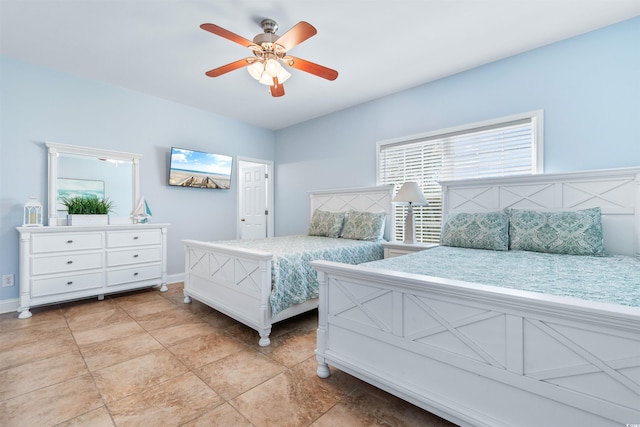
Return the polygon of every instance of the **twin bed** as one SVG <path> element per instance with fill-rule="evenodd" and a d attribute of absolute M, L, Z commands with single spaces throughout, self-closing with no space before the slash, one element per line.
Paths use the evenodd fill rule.
<path fill-rule="evenodd" d="M 312 262 L 320 283 L 319 325 L 317 339 L 318 376 L 329 377 L 329 364 L 462 426 L 620 426 L 640 424 L 640 210 L 640 168 L 562 174 L 552 174 L 443 183 L 443 216 L 448 226 L 466 215 L 478 219 L 501 213 L 497 218 L 490 217 L 483 226 L 499 233 L 488 238 L 477 228 L 443 230 L 448 245 L 401 257 L 355 265 L 320 260 Z M 559 216 L 568 231 L 583 239 L 568 246 L 558 245 L 558 229 L 544 229 L 546 219 Z M 599 224 L 603 235 L 597 240 Z"/>
<path fill-rule="evenodd" d="M 312 218 L 311 236 L 287 236 L 256 240 L 243 240 L 212 242 L 184 240 L 185 260 L 185 272 L 184 285 L 185 303 L 189 303 L 194 298 L 256 330 L 260 334 L 259 346 L 266 346 L 270 344 L 269 336 L 274 323 L 316 308 L 318 304 L 318 284 L 316 272 L 311 268 L 310 261 L 317 259 L 329 260 L 355 264 L 383 258 L 383 249 L 380 238 L 370 238 L 375 234 L 388 240 L 394 225 L 391 213 L 391 200 L 393 196 L 393 185 L 366 188 L 319 191 L 310 194 L 310 210 Z M 346 230 L 350 221 L 352 233 L 345 236 L 350 238 L 338 237 L 343 226 Z M 323 213 L 315 224 L 313 215 Z M 347 217 L 342 219 L 341 215 L 347 213 Z"/>

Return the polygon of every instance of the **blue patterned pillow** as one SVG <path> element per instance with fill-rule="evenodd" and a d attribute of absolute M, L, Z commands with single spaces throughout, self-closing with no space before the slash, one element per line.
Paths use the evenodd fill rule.
<path fill-rule="evenodd" d="M 504 251 L 508 250 L 508 215 L 503 211 L 497 211 L 495 212 L 471 213 L 452 213 L 447 216 L 443 225 L 441 236 L 441 245 L 448 246 Z"/>
<path fill-rule="evenodd" d="M 605 255 L 601 220 L 601 211 L 599 207 L 576 211 L 545 212 L 513 209 L 509 209 L 510 221 L 509 231 L 510 239 L 510 249 L 562 254 L 583 255 L 592 255 L 601 256 Z"/>
<path fill-rule="evenodd" d="M 370 212 L 350 210 L 347 215 L 342 237 L 347 239 L 373 241 L 382 240 L 383 236 L 386 216 L 386 212 L 380 212 L 376 213 Z"/>
<path fill-rule="evenodd" d="M 332 212 L 320 210 L 315 210 L 312 216 L 309 229 L 308 235 L 313 236 L 321 236 L 334 238 L 338 238 L 343 227 L 345 212 Z"/>

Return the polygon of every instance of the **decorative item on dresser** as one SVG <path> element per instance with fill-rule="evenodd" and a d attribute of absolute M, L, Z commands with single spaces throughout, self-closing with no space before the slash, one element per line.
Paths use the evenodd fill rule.
<path fill-rule="evenodd" d="M 136 224 L 145 224 L 149 222 L 149 217 L 151 217 L 152 213 L 145 198 L 142 197 L 133 212 L 132 215 L 133 222 Z"/>
<path fill-rule="evenodd" d="M 66 207 L 68 215 L 68 225 L 106 225 L 110 222 L 108 214 L 113 210 L 113 203 L 107 198 L 100 198 L 93 196 L 76 196 L 71 198 L 63 197 L 60 202 Z"/>
<path fill-rule="evenodd" d="M 31 196 L 24 206 L 24 213 L 23 226 L 43 226 L 43 217 L 42 206 L 35 196 Z"/>
<path fill-rule="evenodd" d="M 160 286 L 160 291 L 166 292 L 167 224 L 42 227 L 17 227 L 20 234 L 20 319 L 31 317 L 30 307 L 96 296 L 101 299 L 107 294 L 151 286 Z"/>

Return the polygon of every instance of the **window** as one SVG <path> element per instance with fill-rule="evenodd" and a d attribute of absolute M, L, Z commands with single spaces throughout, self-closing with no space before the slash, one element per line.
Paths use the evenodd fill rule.
<path fill-rule="evenodd" d="M 397 191 L 405 181 L 417 181 L 430 205 L 413 207 L 416 226 L 416 241 L 434 243 L 439 242 L 442 219 L 442 202 L 440 181 L 457 180 L 476 178 L 542 173 L 542 134 L 543 111 L 538 111 L 446 129 L 430 133 L 381 142 L 377 143 L 378 180 L 379 184 L 394 184 Z M 396 205 L 396 239 L 403 240 L 404 221 L 399 220 L 405 216 L 407 207 L 402 205 Z"/>

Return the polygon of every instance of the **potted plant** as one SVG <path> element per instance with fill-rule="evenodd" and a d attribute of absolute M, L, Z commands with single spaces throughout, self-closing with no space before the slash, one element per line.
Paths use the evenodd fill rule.
<path fill-rule="evenodd" d="M 113 203 L 107 198 L 99 198 L 95 196 L 77 196 L 68 198 L 62 198 L 61 203 L 67 208 L 68 216 L 68 225 L 105 225 L 109 223 L 108 215 L 113 209 Z"/>

